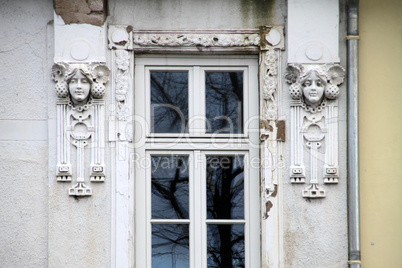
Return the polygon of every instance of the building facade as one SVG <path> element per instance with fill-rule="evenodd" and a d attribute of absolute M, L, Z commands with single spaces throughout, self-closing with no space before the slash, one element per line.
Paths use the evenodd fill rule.
<path fill-rule="evenodd" d="M 1 60 L 0 134 L 2 189 L 0 267 L 361 267 L 380 267 L 383 263 L 395 268 L 402 262 L 397 253 L 401 246 L 400 172 L 401 148 L 400 95 L 395 81 L 402 68 L 388 59 L 400 57 L 400 38 L 389 39 L 396 49 L 383 56 L 373 53 L 376 35 L 387 41 L 401 26 L 397 1 L 387 1 L 383 13 L 362 2 L 360 35 L 347 32 L 348 6 L 344 1 L 227 1 L 52 1 L 1 2 Z M 352 220 L 350 182 L 359 177 L 358 168 L 351 171 L 351 129 L 352 99 L 360 102 L 360 114 L 354 114 L 360 121 L 360 143 L 361 219 Z M 351 96 L 347 43 L 360 39 L 360 97 Z M 381 67 L 375 70 L 380 73 L 387 69 L 394 74 L 391 80 L 373 79 L 372 60 Z M 387 94 L 376 97 L 379 84 Z M 378 103 L 381 112 L 374 114 L 372 108 Z M 373 128 L 371 117 L 378 119 Z M 356 226 L 356 238 L 350 236 Z M 360 258 L 360 227 L 362 253 Z"/>

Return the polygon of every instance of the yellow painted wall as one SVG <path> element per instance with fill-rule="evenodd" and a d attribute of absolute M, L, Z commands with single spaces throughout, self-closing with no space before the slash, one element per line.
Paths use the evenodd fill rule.
<path fill-rule="evenodd" d="M 402 0 L 388 0 L 384 1 L 372 0 L 360 0 L 360 99 L 360 155 L 361 229 L 362 267 L 367 268 L 378 267 L 402 268 L 402 107 Z"/>

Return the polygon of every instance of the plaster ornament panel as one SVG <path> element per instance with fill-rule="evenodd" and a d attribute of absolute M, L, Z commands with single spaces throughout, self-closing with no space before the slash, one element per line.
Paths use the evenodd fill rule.
<path fill-rule="evenodd" d="M 128 51 L 124 50 L 115 50 L 115 61 L 116 65 L 115 94 L 116 106 L 117 110 L 116 111 L 116 115 L 118 120 L 126 121 L 130 115 L 130 111 L 128 105 L 127 97 L 129 86 L 130 56 Z"/>
<path fill-rule="evenodd" d="M 108 39 L 109 49 L 113 50 L 116 49 L 132 50 L 132 45 L 133 27 L 129 25 L 109 25 L 108 30 Z"/>
<path fill-rule="evenodd" d="M 56 63 L 52 69 L 52 77 L 56 84 L 55 85 L 57 100 L 57 167 L 56 174 L 58 182 L 71 182 L 75 176 L 76 185 L 69 189 L 69 195 L 78 196 L 87 196 L 92 195 L 92 189 L 86 185 L 87 181 L 86 176 L 89 172 L 90 181 L 95 182 L 103 182 L 105 178 L 104 169 L 104 149 L 105 145 L 104 132 L 104 102 L 102 99 L 105 93 L 106 89 L 105 85 L 109 78 L 110 72 L 106 66 L 98 64 L 76 64 Z M 90 162 L 86 154 L 89 147 L 90 149 Z M 75 151 L 75 156 L 70 155 Z M 71 169 L 75 167 L 75 172 Z"/>
<path fill-rule="evenodd" d="M 262 200 L 262 215 L 265 220 L 269 217 L 269 212 L 273 205 L 272 200 L 277 195 L 277 177 L 276 162 L 278 143 L 277 134 L 278 130 L 277 126 L 278 112 L 278 81 L 280 50 L 269 49 L 265 51 L 260 51 L 260 113 L 261 117 L 260 122 L 260 137 L 261 147 L 260 151 L 261 157 L 261 170 Z"/>
<path fill-rule="evenodd" d="M 55 24 L 55 50 L 54 61 L 57 62 L 76 63 L 81 62 L 106 62 L 105 48 L 106 46 L 106 26 L 98 26 L 87 24 L 65 24 L 62 18 L 55 14 L 54 18 Z"/>
<path fill-rule="evenodd" d="M 340 62 L 339 53 L 339 0 L 326 0 L 324 5 L 321 0 L 289 0 L 287 5 L 288 7 L 288 25 L 287 29 L 288 37 L 288 63 L 309 63 L 313 64 L 326 63 L 336 63 Z"/>
<path fill-rule="evenodd" d="M 257 33 L 242 34 L 244 33 L 218 33 L 204 34 L 192 33 L 187 33 L 148 33 L 138 34 L 134 33 L 133 39 L 134 45 L 143 46 L 173 46 L 177 47 L 182 46 L 191 46 L 214 47 L 236 47 L 255 46 L 259 46 L 260 42 L 260 35 Z"/>
<path fill-rule="evenodd" d="M 344 80 L 345 70 L 339 64 L 290 64 L 287 68 L 285 79 L 290 84 L 289 89 L 291 99 L 291 154 L 290 177 L 291 183 L 305 183 L 308 177 L 310 185 L 303 191 L 302 196 L 308 198 L 320 198 L 326 196 L 326 191 L 319 187 L 320 181 L 327 184 L 335 184 L 339 182 L 338 163 L 338 106 L 339 86 Z"/>

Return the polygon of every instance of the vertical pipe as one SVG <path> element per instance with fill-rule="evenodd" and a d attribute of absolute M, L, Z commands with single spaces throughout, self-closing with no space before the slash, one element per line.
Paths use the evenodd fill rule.
<path fill-rule="evenodd" d="M 360 240 L 360 219 L 359 196 L 359 160 L 358 131 L 358 46 L 358 12 L 359 0 L 348 0 L 348 20 L 347 39 L 348 61 L 347 65 L 348 73 L 348 206 L 349 250 L 349 267 L 354 268 L 361 268 Z"/>

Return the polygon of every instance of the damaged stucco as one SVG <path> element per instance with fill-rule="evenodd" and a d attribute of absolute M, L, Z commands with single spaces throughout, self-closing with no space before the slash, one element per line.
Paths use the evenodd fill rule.
<path fill-rule="evenodd" d="M 66 24 L 77 23 L 85 23 L 100 26 L 104 24 L 107 14 L 107 5 L 106 0 L 73 0 L 75 1 L 67 0 L 54 0 L 54 9 L 56 14 L 61 16 Z"/>

